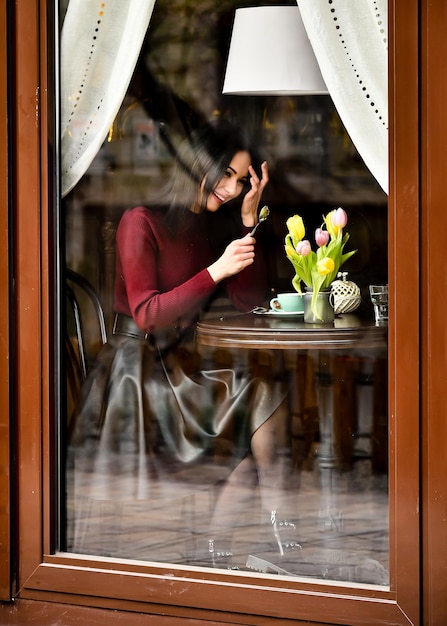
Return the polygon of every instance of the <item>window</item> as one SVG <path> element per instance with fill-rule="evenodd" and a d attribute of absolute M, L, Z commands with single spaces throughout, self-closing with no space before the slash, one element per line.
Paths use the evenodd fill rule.
<path fill-rule="evenodd" d="M 114 332 L 115 232 L 125 210 L 142 204 L 167 210 L 165 188 L 174 174 L 174 155 L 187 135 L 206 121 L 219 117 L 233 120 L 256 136 L 259 152 L 270 164 L 270 181 L 261 200 L 270 207 L 271 215 L 259 231 L 259 245 L 267 259 L 267 290 L 256 304 L 267 308 L 271 294 L 291 291 L 294 271 L 283 250 L 287 217 L 302 214 L 309 238 L 335 204 L 344 207 L 349 217 L 350 248 L 358 251 L 343 268 L 361 290 L 361 304 L 354 315 L 338 313 L 335 327 L 374 323 L 368 285 L 387 282 L 387 198 L 356 152 L 329 96 L 222 96 L 220 87 L 235 7 L 227 3 L 206 12 L 157 2 L 131 83 L 107 138 L 85 175 L 63 201 L 64 247 L 68 282 L 75 295 L 81 287 L 78 274 L 92 284 L 103 307 L 109 342 L 100 355 L 102 376 L 93 361 L 103 343 L 96 320 L 87 318 L 83 328 L 86 344 L 85 368 L 96 381 L 77 412 L 72 405 L 79 395 L 70 357 L 66 362 L 70 374 L 67 397 L 68 444 L 66 530 L 63 544 L 68 552 L 160 563 L 261 572 L 276 575 L 351 582 L 389 587 L 387 364 L 386 331 L 375 344 L 364 345 L 365 330 L 339 350 L 321 350 L 308 340 L 309 349 L 283 349 L 279 338 L 274 348 L 243 349 L 199 346 L 200 362 L 191 379 L 197 384 L 201 374 L 217 370 L 264 381 L 271 395 L 267 441 L 257 442 L 263 429 L 246 432 L 259 395 L 249 393 L 236 409 L 225 402 L 220 379 L 206 392 L 188 389 L 188 394 L 200 394 L 200 403 L 190 396 L 191 406 L 176 412 L 183 399 L 180 388 L 174 408 L 168 401 L 169 387 L 181 386 L 176 377 L 158 369 L 160 355 L 152 352 L 150 374 L 127 370 Z M 207 224 L 217 254 L 233 237 L 239 216 L 225 205 Z M 221 289 L 207 306 L 206 318 L 232 315 L 236 312 Z M 133 403 L 141 402 L 134 380 L 145 374 L 151 389 L 140 412 Z M 277 315 L 276 328 L 294 328 L 302 319 Z M 277 459 L 265 470 L 268 443 Z M 225 411 L 235 411 L 234 422 L 224 423 Z M 78 350 L 79 338 L 73 326 L 69 330 Z M 79 295 L 81 311 L 88 308 Z M 67 322 L 72 323 L 70 306 Z"/>

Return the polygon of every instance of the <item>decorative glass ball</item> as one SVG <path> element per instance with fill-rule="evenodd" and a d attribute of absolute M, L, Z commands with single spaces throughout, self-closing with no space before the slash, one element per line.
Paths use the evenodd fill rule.
<path fill-rule="evenodd" d="M 347 272 L 341 272 L 336 276 L 341 277 L 341 280 L 335 280 L 331 285 L 331 299 L 335 314 L 348 313 L 353 311 L 358 308 L 361 302 L 361 297 L 360 288 L 353 282 L 347 280 Z"/>

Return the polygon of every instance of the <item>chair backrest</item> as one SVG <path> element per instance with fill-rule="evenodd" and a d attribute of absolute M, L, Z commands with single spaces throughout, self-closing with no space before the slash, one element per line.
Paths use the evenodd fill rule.
<path fill-rule="evenodd" d="M 107 331 L 105 314 L 99 297 L 93 285 L 85 278 L 71 269 L 66 269 L 66 333 L 65 338 L 67 381 L 73 404 L 76 403 L 80 387 L 85 379 L 98 351 L 107 341 Z"/>

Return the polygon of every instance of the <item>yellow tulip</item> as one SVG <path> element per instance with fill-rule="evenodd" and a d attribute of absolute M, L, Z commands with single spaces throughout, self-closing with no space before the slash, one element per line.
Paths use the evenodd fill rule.
<path fill-rule="evenodd" d="M 295 215 L 287 219 L 286 225 L 289 231 L 292 236 L 298 241 L 299 241 L 304 237 L 305 233 L 305 229 L 304 224 L 302 219 L 300 215 Z"/>
<path fill-rule="evenodd" d="M 290 243 L 289 240 L 287 240 L 285 246 L 285 250 L 286 254 L 289 259 L 292 259 L 297 257 L 297 254 L 294 248 Z"/>
<path fill-rule="evenodd" d="M 316 262 L 316 268 L 317 270 L 320 275 L 325 276 L 330 273 L 334 271 L 335 265 L 334 260 L 328 257 L 326 257 Z"/>
<path fill-rule="evenodd" d="M 324 221 L 326 225 L 327 230 L 329 233 L 331 238 L 336 238 L 338 230 L 335 226 L 332 219 L 335 212 L 335 210 L 334 210 L 330 212 L 324 217 Z"/>

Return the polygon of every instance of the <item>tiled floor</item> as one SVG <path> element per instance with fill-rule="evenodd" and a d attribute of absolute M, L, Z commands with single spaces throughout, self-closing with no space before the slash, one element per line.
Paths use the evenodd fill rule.
<path fill-rule="evenodd" d="M 338 475 L 334 485 L 335 493 L 331 511 L 320 510 L 326 503 L 322 499 L 320 470 L 315 462 L 310 468 L 286 476 L 280 520 L 290 525 L 281 527 L 283 541 L 298 540 L 301 546 L 280 556 L 269 519 L 261 516 L 258 489 L 246 489 L 237 495 L 245 504 L 241 517 L 228 521 L 233 528 L 231 546 L 228 534 L 215 537 L 215 550 L 232 551 L 233 557 L 218 559 L 220 566 L 259 570 L 275 576 L 287 575 L 378 585 L 388 585 L 388 500 L 386 475 L 372 473 L 369 459 L 362 459 L 355 462 L 350 470 Z M 75 477 L 76 495 L 70 494 L 67 501 L 68 515 L 67 547 L 69 551 L 136 560 L 212 567 L 208 539 L 210 535 L 210 518 L 218 489 L 205 488 L 201 483 L 199 474 L 194 482 L 183 478 L 155 481 L 149 498 L 144 500 L 118 500 L 112 497 L 102 498 L 100 491 L 91 497 L 89 474 L 78 471 Z M 208 474 L 214 469 L 204 464 L 199 470 Z M 73 477 L 68 476 L 68 486 Z"/>

